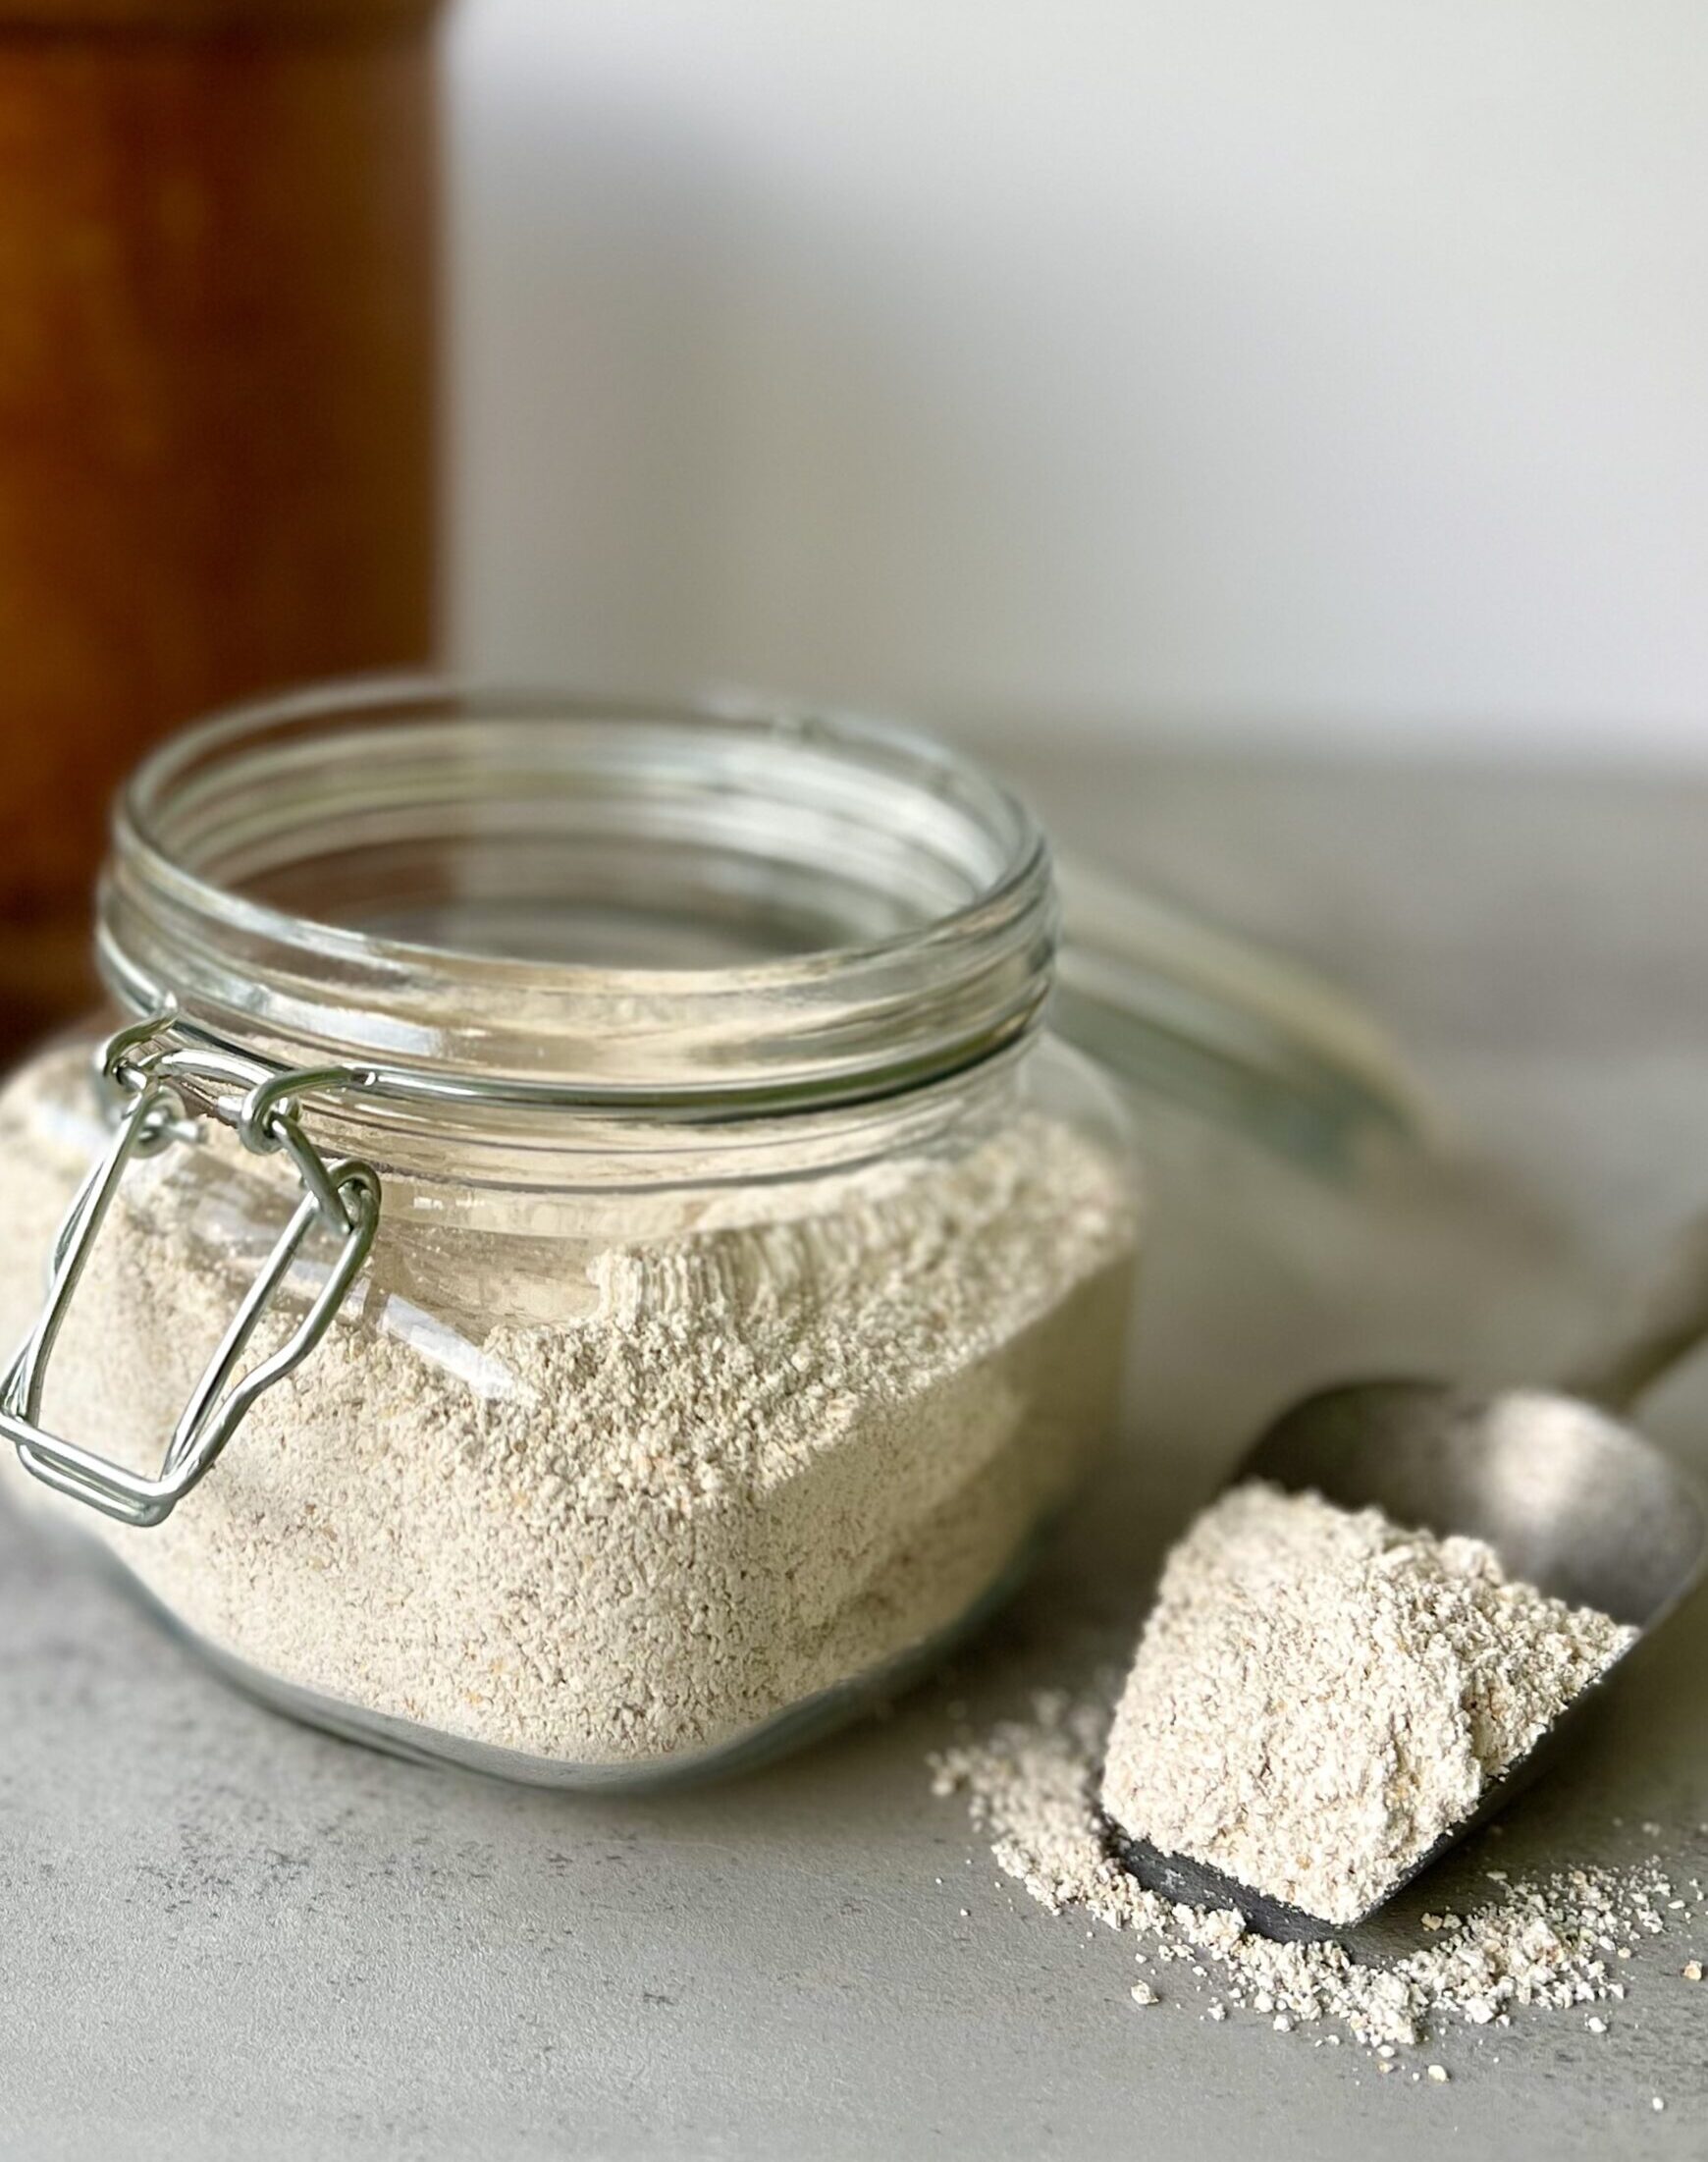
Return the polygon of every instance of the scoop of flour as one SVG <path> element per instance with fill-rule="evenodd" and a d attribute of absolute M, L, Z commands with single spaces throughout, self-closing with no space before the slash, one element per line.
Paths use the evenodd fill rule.
<path fill-rule="evenodd" d="M 1331 1922 L 1347 1922 L 1387 1895 L 1444 1831 L 1472 1813 L 1487 1783 L 1523 1754 L 1575 1697 L 1628 1648 L 1635 1633 L 1591 1609 L 1572 1607 L 1507 1576 L 1485 1542 L 1401 1529 L 1374 1508 L 1351 1513 L 1322 1499 L 1252 1482 L 1231 1490 L 1201 1515 L 1171 1554 L 1111 1730 L 1102 1792 L 1103 1809 L 1130 1834 L 1200 1862 Z"/>

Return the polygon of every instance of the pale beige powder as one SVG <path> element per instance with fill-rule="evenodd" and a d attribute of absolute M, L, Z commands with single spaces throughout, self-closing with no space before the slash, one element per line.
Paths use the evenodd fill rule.
<path fill-rule="evenodd" d="M 726 1745 L 814 1695 L 887 1664 L 952 1623 L 1014 1560 L 1103 1437 L 1119 1369 L 1137 1226 L 1129 1182 L 1105 1151 L 1057 1121 L 1030 1112 L 960 1160 L 909 1163 L 823 1186 L 819 1214 L 600 1251 L 575 1263 L 557 1325 L 438 1326 L 397 1288 L 416 1283 L 406 1235 L 381 1235 L 365 1290 L 298 1374 L 259 1401 L 214 1472 L 161 1528 L 101 1534 L 138 1578 L 197 1635 L 258 1669 L 326 1697 L 551 1762 L 631 1766 Z M 45 1411 L 50 1425 L 150 1470 L 199 1367 L 255 1267 L 225 1238 L 195 1160 L 176 1151 L 126 1180 L 57 1357 Z M 26 1076 L 0 1105 L 12 1237 L 0 1262 L 0 1323 L 19 1332 L 38 1296 L 40 1264 L 78 1161 L 43 1138 L 69 1075 L 52 1067 Z M 502 1238 L 447 1237 L 434 1266 L 465 1267 L 454 1304 L 471 1316 L 505 1266 Z M 226 1184 L 257 1175 L 224 1139 L 214 1142 Z"/>
<path fill-rule="evenodd" d="M 1508 1578 L 1486 1542 L 1401 1529 L 1372 1507 L 1355 1512 L 1253 1481 L 1228 1491 L 1201 1515 L 1171 1553 L 1112 1727 L 1102 1797 L 1107 1812 L 1133 1835 L 1212 1865 L 1245 1885 L 1335 1923 L 1350 1920 L 1384 1898 L 1444 1834 L 1473 1813 L 1488 1784 L 1520 1757 L 1634 1639 L 1634 1631 Z"/>
<path fill-rule="evenodd" d="M 1037 1695 L 1029 1713 L 966 1738 L 931 1759 L 934 1792 L 964 1795 L 996 1864 L 1052 1913 L 1075 1907 L 1112 1929 L 1128 1931 L 1164 2001 L 1184 2003 L 1217 2024 L 1234 2008 L 1332 2044 L 1342 2029 L 1374 2052 L 1379 2070 L 1396 2065 L 1396 2054 L 1449 2022 L 1492 2031 L 1525 2009 L 1576 2012 L 1599 2005 L 1616 2013 L 1626 2000 L 1633 1948 L 1675 1926 L 1699 1930 L 1706 1899 L 1697 1877 L 1676 1883 L 1658 1859 L 1620 1868 L 1576 1866 L 1532 1876 L 1486 1867 L 1487 1896 L 1465 1912 L 1425 1912 L 1413 1949 L 1377 1952 L 1339 1942 L 1276 1942 L 1249 1928 L 1243 1913 L 1168 1902 L 1138 1883 L 1109 1855 L 1097 1798 L 1116 1678 L 1079 1699 L 1057 1690 Z M 1605 2016 L 1586 2020 L 1590 2033 L 1606 2031 Z"/>

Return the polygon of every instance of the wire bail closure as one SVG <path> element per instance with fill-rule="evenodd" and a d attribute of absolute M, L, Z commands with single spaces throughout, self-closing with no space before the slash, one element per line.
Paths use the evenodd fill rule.
<path fill-rule="evenodd" d="M 381 1178 L 370 1164 L 353 1159 L 328 1162 L 302 1130 L 296 1099 L 305 1089 L 363 1085 L 366 1076 L 338 1068 L 279 1072 L 232 1054 L 174 1041 L 170 1008 L 123 1027 L 103 1045 L 97 1063 L 99 1083 L 121 1106 L 112 1142 L 80 1183 L 55 1237 L 44 1309 L 0 1384 L 0 1434 L 12 1441 L 25 1468 L 49 1486 L 126 1525 L 159 1525 L 209 1470 L 258 1397 L 295 1369 L 320 1343 L 371 1249 L 381 1207 Z M 54 1345 L 130 1160 L 200 1140 L 205 1115 L 233 1125 L 246 1149 L 290 1156 L 303 1188 L 302 1197 L 202 1374 L 166 1446 L 159 1473 L 150 1479 L 44 1430 L 38 1420 Z M 317 1224 L 340 1241 L 329 1273 L 295 1327 L 278 1349 L 240 1376 L 242 1357 L 305 1242 Z M 206 1107 L 198 1115 L 187 1103 L 186 1082 Z M 221 1092 L 235 1086 L 243 1092 L 236 1102 Z"/>

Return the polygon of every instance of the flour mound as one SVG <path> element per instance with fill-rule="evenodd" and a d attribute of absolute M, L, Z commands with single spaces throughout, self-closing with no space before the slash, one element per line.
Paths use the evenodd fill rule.
<path fill-rule="evenodd" d="M 1383 1899 L 1444 1833 L 1473 1813 L 1489 1782 L 1520 1758 L 1634 1639 L 1634 1631 L 1508 1578 L 1491 1548 L 1480 1540 L 1401 1529 L 1373 1507 L 1355 1512 L 1254 1481 L 1228 1492 L 1202 1513 L 1173 1551 L 1113 1724 L 1101 1798 L 1110 1815 L 1133 1835 L 1209 1865 L 1248 1886 L 1333 1922 L 1346 1922 Z"/>

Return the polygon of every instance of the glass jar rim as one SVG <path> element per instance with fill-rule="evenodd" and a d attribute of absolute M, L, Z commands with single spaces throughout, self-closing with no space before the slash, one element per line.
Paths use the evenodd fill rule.
<path fill-rule="evenodd" d="M 431 676 L 341 681 L 233 709 L 181 731 L 142 763 L 119 797 L 100 899 L 98 952 L 111 988 L 133 1010 L 170 1003 L 189 1030 L 295 1064 L 382 1067 L 520 1101 L 741 1114 L 897 1093 L 976 1064 L 1035 1027 L 1051 984 L 1057 916 L 1047 842 L 1023 803 L 972 760 L 911 727 L 815 711 L 677 705 L 480 689 Z M 632 887 L 638 870 L 656 889 L 640 900 L 679 930 L 779 935 L 777 949 L 663 965 L 618 965 L 420 935 L 409 914 L 552 912 L 595 906 L 602 876 Z"/>

